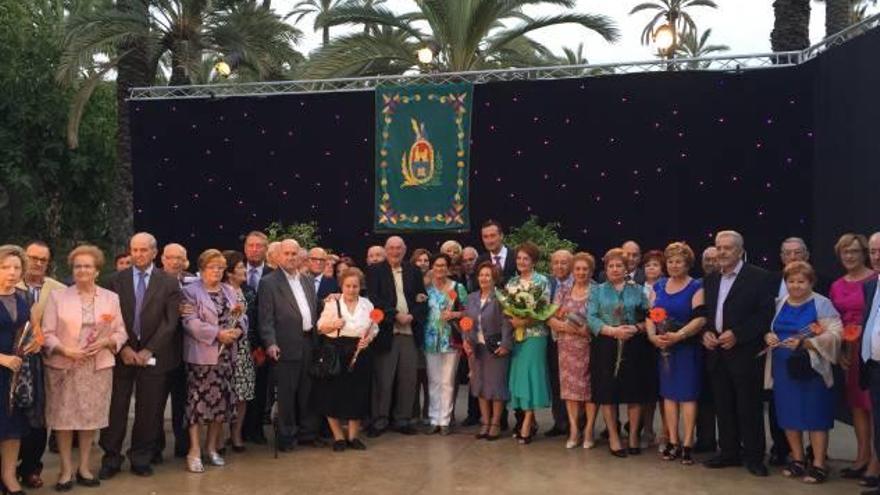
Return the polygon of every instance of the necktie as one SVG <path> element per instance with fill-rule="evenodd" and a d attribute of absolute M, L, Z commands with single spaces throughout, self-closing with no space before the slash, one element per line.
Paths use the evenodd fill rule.
<path fill-rule="evenodd" d="M 314 280 L 315 289 L 316 293 L 318 292 L 321 280 L 321 278 L 320 277 L 316 277 Z"/>
<path fill-rule="evenodd" d="M 500 269 L 504 268 L 501 265 L 501 259 L 500 255 L 496 255 L 492 258 L 494 259 L 494 264 Z"/>
<path fill-rule="evenodd" d="M 255 290 L 257 289 L 258 280 L 257 275 L 257 269 L 252 267 L 249 272 L 248 283 L 249 286 Z"/>
<path fill-rule="evenodd" d="M 35 287 L 31 287 L 31 295 L 34 303 L 38 302 L 39 300 L 40 293 L 41 287 L 37 286 L 33 286 Z"/>
<path fill-rule="evenodd" d="M 140 340 L 141 336 L 141 312 L 146 289 L 146 272 L 138 270 L 138 282 L 135 289 L 135 310 L 133 330 L 136 337 Z"/>

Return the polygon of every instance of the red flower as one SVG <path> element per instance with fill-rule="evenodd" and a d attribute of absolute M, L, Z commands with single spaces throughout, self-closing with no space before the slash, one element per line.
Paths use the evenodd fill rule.
<path fill-rule="evenodd" d="M 100 319 L 103 323 L 108 324 L 113 321 L 113 315 L 108 313 L 100 315 Z"/>
<path fill-rule="evenodd" d="M 862 326 L 854 324 L 850 324 L 845 326 L 843 332 L 843 340 L 847 342 L 857 342 L 861 336 L 862 330 Z"/>
<path fill-rule="evenodd" d="M 649 311 L 649 318 L 653 323 L 657 324 L 661 323 L 667 319 L 667 313 L 665 309 L 661 307 L 655 307 Z"/>
<path fill-rule="evenodd" d="M 369 317 L 372 322 L 377 324 L 384 320 L 385 316 L 384 312 L 380 308 L 375 308 L 370 312 Z"/>
<path fill-rule="evenodd" d="M 459 325 L 462 331 L 466 333 L 471 331 L 473 329 L 474 321 L 470 317 L 464 316 L 459 320 Z"/>
<path fill-rule="evenodd" d="M 448 290 L 447 295 L 452 303 L 453 302 L 456 300 L 457 296 L 457 294 L 455 290 Z"/>
<path fill-rule="evenodd" d="M 252 351 L 252 357 L 255 363 L 258 367 L 263 365 L 266 360 L 266 355 L 262 347 L 258 347 Z"/>

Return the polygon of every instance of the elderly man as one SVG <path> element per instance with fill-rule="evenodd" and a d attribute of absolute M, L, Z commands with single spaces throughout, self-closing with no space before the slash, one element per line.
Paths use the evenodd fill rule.
<path fill-rule="evenodd" d="M 627 240 L 620 247 L 624 251 L 627 271 L 624 279 L 628 282 L 632 282 L 641 285 L 645 284 L 646 279 L 644 270 L 641 266 L 642 254 L 641 248 L 637 242 L 633 240 Z M 605 282 L 607 278 L 603 270 L 596 279 L 600 282 Z"/>
<path fill-rule="evenodd" d="M 464 282 L 469 293 L 478 289 L 478 286 L 476 282 L 476 263 L 478 256 L 477 249 L 471 246 L 467 246 L 463 248 L 461 255 L 462 277 Z"/>
<path fill-rule="evenodd" d="M 280 246 L 280 241 L 274 241 L 269 243 L 267 248 L 265 264 L 272 269 L 276 269 L 278 264 L 276 260 Z"/>
<path fill-rule="evenodd" d="M 99 443 L 104 451 L 99 477 L 103 479 L 113 478 L 120 470 L 123 460 L 122 449 L 127 430 L 129 411 L 134 393 L 134 418 L 128 455 L 133 473 L 140 476 L 149 476 L 153 474 L 151 463 L 158 449 L 160 435 L 165 434 L 157 427 L 164 413 L 165 395 L 170 373 L 180 366 L 180 355 L 175 348 L 181 294 L 178 280 L 154 267 L 153 263 L 158 253 L 156 238 L 150 234 L 142 232 L 134 235 L 129 242 L 133 267 L 118 273 L 108 280 L 107 288 L 118 294 L 128 338 L 127 342 L 117 355 L 117 363 L 113 370 L 113 383 L 108 427 L 102 430 Z"/>
<path fill-rule="evenodd" d="M 701 265 L 704 277 L 716 272 L 719 270 L 717 260 L 717 249 L 713 246 L 708 246 L 703 252 L 701 258 Z"/>
<path fill-rule="evenodd" d="M 545 436 L 554 437 L 568 434 L 569 427 L 565 403 L 560 396 L 560 388 L 557 344 L 555 336 L 548 342 L 547 351 L 547 361 L 551 388 L 553 396 L 552 411 L 554 422 L 553 426 L 545 432 Z M 556 296 L 561 290 L 569 289 L 573 283 L 572 268 L 572 262 L 573 254 L 569 251 L 564 249 L 555 251 L 551 256 L 551 277 L 550 282 L 551 302 Z"/>
<path fill-rule="evenodd" d="M 322 310 L 322 302 L 328 295 L 340 292 L 340 288 L 335 278 L 326 276 L 325 271 L 328 261 L 328 256 L 325 250 L 319 247 L 315 247 L 308 251 L 308 262 L 309 274 L 313 277 L 316 292 L 319 303 L 319 315 Z"/>
<path fill-rule="evenodd" d="M 388 430 L 393 397 L 395 401 L 393 428 L 400 433 L 408 435 L 416 433 L 411 423 L 415 396 L 418 362 L 417 351 L 423 344 L 423 327 L 427 312 L 427 298 L 422 274 L 416 267 L 404 261 L 407 247 L 401 237 L 393 236 L 386 241 L 385 248 L 386 260 L 369 268 L 367 275 L 367 293 L 375 307 L 383 311 L 386 317 L 379 325 L 380 329 L 372 345 L 374 356 L 374 371 L 372 397 L 372 422 L 367 436 L 376 437 Z"/>
<path fill-rule="evenodd" d="M 31 310 L 31 320 L 37 322 L 41 322 L 43 312 L 52 291 L 65 288 L 65 285 L 46 275 L 51 262 L 51 251 L 47 244 L 36 239 L 25 246 L 25 254 L 28 260 L 25 275 L 16 287 L 27 292 L 33 302 Z M 47 442 L 47 431 L 42 422 L 31 424 L 29 432 L 21 441 L 19 452 L 20 463 L 18 469 L 18 474 L 21 478 L 24 485 L 31 488 L 39 488 L 44 485 L 40 476 L 43 465 L 41 461 Z M 31 361 L 32 366 L 41 366 L 41 360 L 39 355 L 34 355 Z"/>
<path fill-rule="evenodd" d="M 386 260 L 386 251 L 384 247 L 379 245 L 375 245 L 368 248 L 366 256 L 366 262 L 368 267 L 380 264 Z"/>
<path fill-rule="evenodd" d="M 868 242 L 870 263 L 873 270 L 880 273 L 880 232 L 876 232 L 870 236 Z"/>
<path fill-rule="evenodd" d="M 266 258 L 268 250 L 268 239 L 266 235 L 259 231 L 252 231 L 245 236 L 244 253 L 247 261 L 246 266 L 246 281 L 249 286 L 258 292 L 259 286 L 263 276 L 272 272 L 272 268 L 266 265 Z"/>
<path fill-rule="evenodd" d="M 707 351 L 706 361 L 717 412 L 720 454 L 705 462 L 705 467 L 722 468 L 741 465 L 744 461 L 749 472 L 756 476 L 768 476 L 764 460 L 763 405 L 761 399 L 763 387 L 763 362 L 754 358 L 763 348 L 763 336 L 768 331 L 773 312 L 773 304 L 776 288 L 769 273 L 743 261 L 744 247 L 743 237 L 737 232 L 729 230 L 717 233 L 715 241 L 720 271 L 704 278 L 705 301 L 708 321 L 703 336 L 703 344 Z"/>
<path fill-rule="evenodd" d="M 176 334 L 173 342 L 174 360 L 180 363 L 177 368 L 169 372 L 165 396 L 162 402 L 164 406 L 170 394 L 172 417 L 172 429 L 175 439 L 174 456 L 180 458 L 185 457 L 189 449 L 189 439 L 187 430 L 184 424 L 184 413 L 186 401 L 187 389 L 185 364 L 182 359 L 184 330 L 182 324 L 178 323 Z M 185 270 L 188 264 L 187 251 L 181 244 L 171 243 L 164 246 L 161 257 L 162 271 L 174 278 L 181 288 L 192 279 L 193 275 Z M 160 437 L 157 451 L 154 457 L 153 463 L 161 462 L 161 457 L 165 447 L 165 437 L 164 433 Z M 157 426 L 164 432 L 163 422 Z"/>
<path fill-rule="evenodd" d="M 258 295 L 259 330 L 266 347 L 267 354 L 274 363 L 274 374 L 277 390 L 279 441 L 279 451 L 290 452 L 298 443 L 316 443 L 319 423 L 318 417 L 308 405 L 312 383 L 308 371 L 317 337 L 316 326 L 318 315 L 315 287 L 311 276 L 302 274 L 300 265 L 299 244 L 294 239 L 285 239 L 281 244 L 278 260 L 279 268 L 261 281 Z"/>

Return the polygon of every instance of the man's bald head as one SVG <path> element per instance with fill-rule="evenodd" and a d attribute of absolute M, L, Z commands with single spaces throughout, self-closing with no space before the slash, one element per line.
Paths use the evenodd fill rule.
<path fill-rule="evenodd" d="M 406 246 L 404 240 L 398 236 L 391 236 L 386 240 L 385 249 L 386 260 L 394 267 L 396 267 L 400 265 L 406 253 Z"/>
<path fill-rule="evenodd" d="M 170 275 L 177 277 L 184 271 L 187 263 L 187 251 L 183 246 L 177 243 L 169 243 L 164 246 L 161 257 L 162 266 L 163 270 Z"/>

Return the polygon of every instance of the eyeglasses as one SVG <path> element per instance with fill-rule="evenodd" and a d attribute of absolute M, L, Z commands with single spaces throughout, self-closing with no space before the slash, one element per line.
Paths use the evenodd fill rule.
<path fill-rule="evenodd" d="M 38 264 L 46 264 L 49 262 L 49 258 L 32 256 L 27 256 L 28 260 L 33 263 Z"/>

